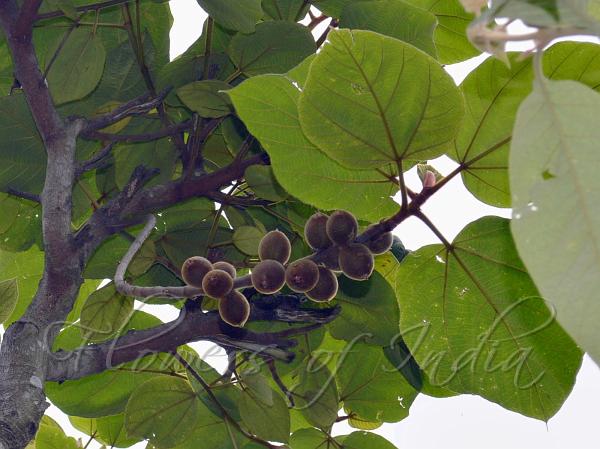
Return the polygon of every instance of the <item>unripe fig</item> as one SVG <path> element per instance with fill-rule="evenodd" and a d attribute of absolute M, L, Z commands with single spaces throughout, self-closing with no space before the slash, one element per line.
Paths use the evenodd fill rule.
<path fill-rule="evenodd" d="M 307 292 L 315 287 L 319 278 L 319 269 L 315 262 L 309 259 L 300 259 L 289 264 L 285 273 L 287 286 L 293 291 L 301 293 Z"/>
<path fill-rule="evenodd" d="M 205 294 L 213 298 L 221 298 L 228 294 L 233 288 L 233 278 L 225 271 L 218 269 L 213 269 L 206 274 L 202 282 L 202 287 Z"/>
<path fill-rule="evenodd" d="M 260 242 L 258 249 L 258 255 L 262 261 L 269 260 L 274 260 L 284 264 L 289 260 L 291 253 L 291 245 L 287 236 L 282 232 L 278 230 L 274 230 L 267 233 Z"/>
<path fill-rule="evenodd" d="M 391 247 L 393 243 L 393 235 L 391 232 L 387 232 L 380 235 L 374 239 L 369 240 L 366 245 L 373 254 L 377 255 L 382 254 L 388 251 Z M 375 225 L 372 225 L 367 228 L 367 230 L 373 227 Z"/>
<path fill-rule="evenodd" d="M 223 261 L 220 261 L 213 263 L 213 269 L 215 269 L 222 270 L 226 272 L 234 279 L 235 279 L 237 275 L 237 271 L 235 267 L 231 264 L 227 262 Z"/>
<path fill-rule="evenodd" d="M 346 244 L 355 238 L 358 230 L 358 224 L 356 218 L 349 212 L 342 210 L 338 210 L 331 214 L 331 215 L 327 221 L 326 226 L 326 232 L 330 239 L 337 245 L 344 245 Z"/>
<path fill-rule="evenodd" d="M 362 244 L 351 244 L 340 248 L 339 261 L 341 269 L 346 276 L 352 279 L 361 281 L 369 278 L 372 273 L 374 266 L 374 258 L 369 248 Z"/>
<path fill-rule="evenodd" d="M 213 267 L 210 261 L 203 257 L 195 256 L 189 258 L 182 264 L 181 273 L 183 279 L 185 283 L 193 287 L 200 288 L 202 287 L 202 281 L 204 277 Z"/>
<path fill-rule="evenodd" d="M 322 213 L 319 212 L 312 215 L 307 221 L 304 228 L 305 242 L 312 248 L 316 250 L 326 248 L 331 246 L 332 242 L 329 238 L 326 231 L 326 224 L 329 217 Z"/>
<path fill-rule="evenodd" d="M 257 291 L 264 294 L 272 294 L 277 292 L 285 285 L 285 268 L 279 261 L 273 260 L 264 260 L 254 267 L 251 272 L 251 278 L 252 284 Z"/>
<path fill-rule="evenodd" d="M 315 287 L 307 292 L 306 291 L 306 296 L 310 299 L 316 302 L 328 302 L 336 296 L 338 289 L 338 283 L 337 278 L 332 271 L 323 267 L 318 267 L 319 275 L 318 281 Z"/>
<path fill-rule="evenodd" d="M 232 290 L 229 294 L 219 300 L 219 304 L 218 306 L 221 319 L 232 326 L 239 327 L 243 327 L 250 315 L 250 304 L 244 295 L 240 292 L 236 290 Z"/>

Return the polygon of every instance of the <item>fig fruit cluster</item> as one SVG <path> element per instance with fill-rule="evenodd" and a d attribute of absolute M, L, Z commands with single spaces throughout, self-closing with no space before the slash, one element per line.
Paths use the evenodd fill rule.
<path fill-rule="evenodd" d="M 393 236 L 391 232 L 380 234 L 363 244 L 355 242 L 358 231 L 358 223 L 354 215 L 347 211 L 339 210 L 328 216 L 322 213 L 314 214 L 307 222 L 305 228 L 305 238 L 308 244 L 314 249 L 320 251 L 324 250 L 324 264 L 333 271 L 341 271 L 349 278 L 360 281 L 368 279 L 371 275 L 374 267 L 374 255 L 383 254 L 391 248 L 393 241 Z"/>
<path fill-rule="evenodd" d="M 208 259 L 198 256 L 188 258 L 183 264 L 181 271 L 182 277 L 185 283 L 193 287 L 202 288 L 206 295 L 219 300 L 219 313 L 223 321 L 233 326 L 242 327 L 248 319 L 250 314 L 250 306 L 248 301 L 242 293 L 234 289 L 234 281 L 236 277 L 236 271 L 235 267 L 227 262 L 222 261 L 211 263 Z"/>
<path fill-rule="evenodd" d="M 328 302 L 336 296 L 338 289 L 337 272 L 342 272 L 349 278 L 361 281 L 370 278 L 374 268 L 374 255 L 381 254 L 389 250 L 394 242 L 391 232 L 380 234 L 363 244 L 355 242 L 358 231 L 358 222 L 350 212 L 339 210 L 329 215 L 318 213 L 312 215 L 306 223 L 304 230 L 305 239 L 309 246 L 318 253 L 317 257 L 311 256 L 289 262 L 291 254 L 291 244 L 287 236 L 279 230 L 270 231 L 261 240 L 258 247 L 258 255 L 261 261 L 251 270 L 250 279 L 253 287 L 260 293 L 269 295 L 278 292 L 286 285 L 294 292 L 305 294 L 309 299 L 318 302 Z M 219 300 L 219 312 L 222 320 L 233 326 L 242 327 L 250 316 L 250 306 L 245 296 L 234 288 L 236 273 L 235 267 L 226 262 L 217 262 L 213 264 L 204 257 L 195 256 L 186 260 L 182 267 L 182 279 L 190 286 L 202 288 L 206 295 Z"/>

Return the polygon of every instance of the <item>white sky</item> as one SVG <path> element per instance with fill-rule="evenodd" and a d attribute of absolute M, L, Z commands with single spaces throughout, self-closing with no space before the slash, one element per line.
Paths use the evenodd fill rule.
<path fill-rule="evenodd" d="M 476 396 L 462 395 L 454 398 L 440 399 L 419 395 L 412 406 L 409 417 L 399 423 L 385 425 L 376 431 L 388 439 L 401 449 L 568 449 L 600 449 L 600 433 L 598 405 L 600 401 L 600 369 L 586 356 L 573 391 L 562 408 L 548 424 L 516 414 Z M 423 209 L 450 241 L 466 224 L 482 216 L 491 214 L 510 217 L 510 210 L 493 208 L 478 201 L 466 190 L 460 179 L 456 178 L 429 201 Z M 199 37 L 205 15 L 195 0 L 171 0 L 170 4 L 175 20 L 171 35 L 171 53 L 173 57 L 181 53 Z M 437 243 L 435 236 L 416 219 L 407 221 L 395 230 L 408 248 L 415 249 L 430 243 Z M 480 57 L 449 67 L 448 70 L 458 83 L 486 57 Z M 216 354 L 209 344 L 192 344 L 202 354 L 211 354 L 207 361 L 220 369 L 224 368 L 226 360 L 222 351 Z M 84 443 L 88 439 L 71 427 L 65 415 L 52 405 L 48 413 L 59 421 L 69 435 L 83 438 Z M 166 306 L 154 306 L 151 311 L 164 320 L 174 319 L 177 312 Z M 445 175 L 456 166 L 450 159 L 443 157 L 433 162 L 434 166 Z M 343 422 L 334 428 L 336 434 L 344 434 L 354 431 Z M 407 176 L 407 183 L 415 188 L 419 186 L 417 175 L 413 172 Z M 136 448 L 145 448 L 145 443 L 132 446 Z M 99 445 L 91 444 L 90 449 L 98 449 Z"/>

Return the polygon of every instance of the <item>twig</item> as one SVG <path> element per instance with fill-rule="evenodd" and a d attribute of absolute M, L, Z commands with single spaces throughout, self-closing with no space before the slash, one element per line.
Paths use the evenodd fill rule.
<path fill-rule="evenodd" d="M 28 192 L 15 189 L 9 187 L 7 190 L 7 194 L 14 196 L 24 199 L 32 201 L 37 203 L 41 203 L 41 200 L 40 195 Z"/>
<path fill-rule="evenodd" d="M 110 155 L 114 146 L 114 142 L 112 142 L 106 145 L 92 156 L 91 158 L 86 161 L 81 162 L 76 170 L 76 178 L 89 171 L 99 168 L 103 164 L 105 159 Z"/>
<path fill-rule="evenodd" d="M 287 398 L 291 407 L 295 407 L 295 402 L 293 398 L 293 394 L 292 393 L 283 382 L 278 374 L 276 366 L 274 360 L 270 358 L 262 356 L 268 367 L 272 377 L 274 381 Z"/>
<path fill-rule="evenodd" d="M 329 25 L 328 26 L 317 40 L 316 43 L 316 47 L 319 48 L 324 44 L 330 31 L 336 27 L 337 27 L 338 23 L 337 19 L 333 18 L 332 18 Z"/>
<path fill-rule="evenodd" d="M 82 137 L 87 140 L 94 140 L 127 143 L 136 143 L 153 141 L 178 134 L 190 128 L 190 121 L 186 121 L 179 124 L 168 127 L 155 132 L 143 134 L 115 134 L 93 131 L 85 133 Z"/>

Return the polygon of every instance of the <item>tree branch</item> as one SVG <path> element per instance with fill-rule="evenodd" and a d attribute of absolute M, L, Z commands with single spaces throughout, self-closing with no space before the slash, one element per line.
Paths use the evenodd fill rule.
<path fill-rule="evenodd" d="M 83 138 L 87 140 L 94 140 L 125 143 L 136 143 L 153 141 L 178 134 L 189 129 L 191 125 L 190 121 L 186 121 L 151 133 L 141 134 L 114 134 L 97 131 L 91 131 L 82 135 Z"/>

